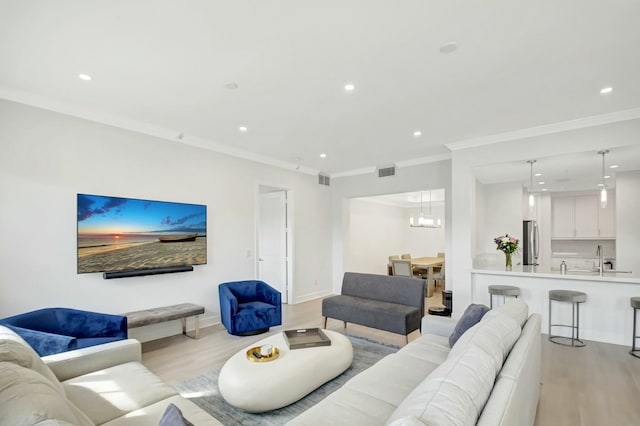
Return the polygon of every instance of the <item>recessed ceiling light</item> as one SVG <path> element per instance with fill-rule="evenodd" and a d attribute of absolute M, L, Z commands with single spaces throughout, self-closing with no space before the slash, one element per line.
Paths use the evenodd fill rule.
<path fill-rule="evenodd" d="M 543 185 L 546 183 L 544 181 L 540 181 L 539 183 L 538 181 L 538 184 Z"/>
<path fill-rule="evenodd" d="M 456 51 L 458 46 L 456 42 L 452 41 L 447 43 L 443 45 L 439 48 L 440 53 L 444 54 L 448 54 L 453 52 Z"/>
<path fill-rule="evenodd" d="M 542 188 L 541 191 L 548 191 L 548 189 L 546 188 Z"/>
<path fill-rule="evenodd" d="M 413 132 L 413 136 L 416 137 L 420 137 L 422 134 L 423 133 L 419 130 L 417 130 Z"/>
<path fill-rule="evenodd" d="M 618 168 L 620 166 L 618 165 L 610 165 L 609 167 L 612 169 Z"/>
<path fill-rule="evenodd" d="M 611 87 L 604 87 L 606 88 L 602 88 L 600 91 L 601 94 L 608 94 L 612 92 L 613 90 L 613 88 Z"/>
<path fill-rule="evenodd" d="M 611 176 L 609 175 L 605 175 L 604 178 L 607 179 L 611 178 Z"/>
<path fill-rule="evenodd" d="M 347 91 L 352 91 L 356 88 L 355 87 L 353 84 L 349 83 L 344 86 L 344 89 Z"/>
<path fill-rule="evenodd" d="M 82 80 L 86 81 L 90 81 L 92 79 L 91 76 L 90 76 L 86 74 L 79 74 L 78 77 Z"/>
<path fill-rule="evenodd" d="M 533 175 L 537 177 L 539 177 L 543 175 L 541 173 L 537 173 Z"/>
<path fill-rule="evenodd" d="M 325 153 L 321 153 L 320 156 L 322 158 L 326 158 L 327 156 L 327 154 Z"/>
<path fill-rule="evenodd" d="M 605 186 L 601 183 L 597 184 L 598 188 L 599 187 Z"/>
<path fill-rule="evenodd" d="M 241 132 L 243 132 L 243 133 L 248 131 L 248 128 L 245 126 L 241 126 L 237 129 Z"/>
<path fill-rule="evenodd" d="M 227 89 L 232 90 L 234 90 L 238 88 L 238 84 L 234 82 L 227 82 L 226 84 L 225 82 L 223 86 Z"/>

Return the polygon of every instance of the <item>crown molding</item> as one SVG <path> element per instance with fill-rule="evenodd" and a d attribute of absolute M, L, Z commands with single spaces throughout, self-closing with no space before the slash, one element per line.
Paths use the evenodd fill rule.
<path fill-rule="evenodd" d="M 460 150 L 527 138 L 597 126 L 636 119 L 640 118 L 640 108 L 635 108 L 606 114 L 586 117 L 567 121 L 544 125 L 508 132 L 475 138 L 463 140 L 446 144 L 444 145 L 452 151 L 456 151 Z"/>
<path fill-rule="evenodd" d="M 207 139 L 154 125 L 104 113 L 75 106 L 30 93 L 0 87 L 0 98 L 10 101 L 52 111 L 58 113 L 75 117 L 98 123 L 162 139 L 243 159 L 308 175 L 317 175 L 320 171 L 290 162 L 275 159 L 267 156 L 236 148 Z"/>

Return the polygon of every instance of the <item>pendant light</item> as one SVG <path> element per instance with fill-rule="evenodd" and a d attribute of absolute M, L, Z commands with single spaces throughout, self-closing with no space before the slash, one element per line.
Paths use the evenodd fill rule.
<path fill-rule="evenodd" d="M 602 155 L 602 180 L 601 185 L 602 187 L 600 193 L 600 208 L 607 208 L 607 190 L 605 182 L 605 155 L 611 151 L 607 150 L 601 150 L 603 151 L 598 151 L 598 155 Z"/>
<path fill-rule="evenodd" d="M 410 227 L 441 228 L 441 221 L 439 218 L 435 218 L 431 213 L 431 190 L 429 190 L 429 214 L 424 216 L 423 209 L 423 195 L 421 190 L 420 197 L 420 214 L 416 224 L 413 216 L 410 217 Z"/>
<path fill-rule="evenodd" d="M 535 207 L 535 196 L 533 190 L 533 164 L 537 161 L 535 160 L 528 160 L 527 163 L 530 164 L 530 182 L 529 186 L 528 197 L 529 207 L 531 208 Z"/>

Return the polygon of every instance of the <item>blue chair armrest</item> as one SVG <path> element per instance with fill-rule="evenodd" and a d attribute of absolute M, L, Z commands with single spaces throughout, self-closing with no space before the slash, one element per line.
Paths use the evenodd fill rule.
<path fill-rule="evenodd" d="M 5 323 L 4 325 L 11 329 L 19 335 L 41 356 L 45 356 L 75 349 L 77 348 L 77 340 L 75 337 L 51 333 L 24 328 L 11 325 Z"/>
<path fill-rule="evenodd" d="M 128 333 L 127 320 L 126 316 L 115 315 L 67 308 L 56 308 L 56 314 L 61 332 L 64 334 L 72 335 L 81 338 L 106 337 L 118 337 L 124 339 L 128 338 Z"/>
<path fill-rule="evenodd" d="M 257 290 L 261 300 L 272 305 L 277 306 L 281 306 L 281 293 L 262 281 L 257 281 Z"/>
<path fill-rule="evenodd" d="M 221 317 L 221 321 L 225 324 L 231 324 L 234 317 L 238 310 L 238 303 L 237 299 L 233 293 L 224 283 L 218 286 L 219 291 L 220 311 Z"/>

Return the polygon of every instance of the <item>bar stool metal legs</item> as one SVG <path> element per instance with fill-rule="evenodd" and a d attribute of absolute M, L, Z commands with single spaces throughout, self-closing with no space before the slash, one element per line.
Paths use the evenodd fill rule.
<path fill-rule="evenodd" d="M 506 296 L 512 296 L 516 298 L 520 295 L 520 288 L 515 286 L 503 285 L 492 285 L 488 287 L 488 291 L 490 296 L 490 308 L 493 309 L 493 296 L 503 296 L 503 304 L 506 303 Z"/>
<path fill-rule="evenodd" d="M 549 293 L 549 331 L 548 338 L 551 342 L 562 345 L 576 347 L 584 347 L 585 343 L 579 338 L 579 309 L 580 303 L 586 302 L 586 293 L 567 290 L 551 290 Z M 572 321 L 571 325 L 565 324 L 552 324 L 552 301 L 567 302 L 572 303 Z M 552 335 L 552 327 L 566 327 L 571 328 L 571 338 L 559 335 Z M 570 339 L 570 343 L 564 341 Z"/>
<path fill-rule="evenodd" d="M 637 333 L 637 317 L 636 319 L 637 310 L 640 309 L 640 297 L 632 297 L 631 300 L 631 306 L 634 312 L 633 317 L 633 337 L 631 350 L 628 352 L 635 357 L 640 358 L 640 348 L 636 346 L 636 340 L 640 338 L 640 337 Z"/>

